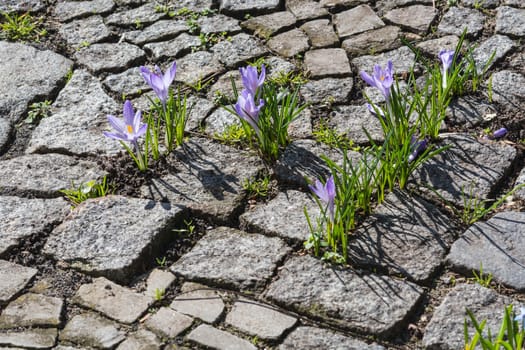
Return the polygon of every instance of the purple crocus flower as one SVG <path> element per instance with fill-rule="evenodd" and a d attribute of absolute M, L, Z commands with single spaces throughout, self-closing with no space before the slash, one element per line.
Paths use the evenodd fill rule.
<path fill-rule="evenodd" d="M 248 66 L 244 68 L 241 67 L 240 70 L 241 77 L 244 88 L 254 96 L 257 96 L 257 90 L 261 87 L 264 82 L 266 73 L 264 64 L 263 66 L 262 64 L 260 76 L 258 73 L 256 67 L 252 66 Z"/>
<path fill-rule="evenodd" d="M 176 73 L 176 62 L 173 62 L 170 68 L 163 74 L 159 67 L 156 65 L 154 71 L 150 71 L 149 69 L 144 66 L 140 67 L 141 74 L 144 79 L 157 95 L 161 101 L 165 106 L 168 96 L 169 87 L 174 80 Z"/>
<path fill-rule="evenodd" d="M 448 71 L 452 64 L 454 59 L 454 55 L 455 51 L 453 50 L 441 50 L 438 55 L 442 63 L 442 75 L 443 79 L 442 84 L 443 89 L 446 89 L 447 85 L 447 77 Z"/>
<path fill-rule="evenodd" d="M 251 92 L 245 89 L 241 93 L 238 97 L 237 103 L 234 106 L 235 111 L 237 112 L 238 116 L 248 122 L 259 135 L 260 131 L 258 124 L 259 117 L 259 113 L 261 109 L 264 105 L 264 100 L 260 99 L 258 105 L 255 104 L 254 97 Z"/>
<path fill-rule="evenodd" d="M 311 184 L 309 187 L 314 194 L 323 202 L 327 205 L 330 215 L 332 222 L 334 218 L 334 213 L 335 197 L 336 193 L 333 175 L 328 178 L 328 179 L 324 185 L 317 179 L 313 187 Z"/>
<path fill-rule="evenodd" d="M 508 132 L 506 128 L 503 127 L 493 132 L 492 137 L 494 139 L 500 138 L 504 137 L 507 133 Z"/>
<path fill-rule="evenodd" d="M 367 73 L 363 71 L 360 72 L 360 75 L 363 80 L 371 86 L 375 87 L 381 91 L 388 103 L 390 95 L 390 90 L 392 85 L 394 81 L 393 74 L 393 64 L 391 60 L 389 60 L 385 69 L 382 69 L 379 65 L 375 65 L 373 75 L 371 76 Z"/>
<path fill-rule="evenodd" d="M 419 155 L 425 151 L 428 145 L 428 140 L 429 139 L 425 138 L 419 142 L 416 137 L 412 135 L 411 142 L 411 151 L 412 151 L 408 158 L 408 162 L 410 163 L 416 160 L 419 156 Z"/>
<path fill-rule="evenodd" d="M 141 111 L 134 112 L 131 102 L 126 100 L 123 107 L 123 120 L 112 115 L 108 115 L 108 120 L 115 132 L 104 132 L 104 135 L 110 138 L 127 142 L 129 142 L 136 147 L 138 138 L 145 134 L 147 130 L 147 124 L 141 122 Z"/>

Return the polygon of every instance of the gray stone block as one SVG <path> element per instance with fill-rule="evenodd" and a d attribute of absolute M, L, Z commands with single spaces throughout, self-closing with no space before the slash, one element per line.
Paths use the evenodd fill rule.
<path fill-rule="evenodd" d="M 361 106 L 351 106 L 341 105 L 333 108 L 333 110 L 330 114 L 328 124 L 337 134 L 346 134 L 346 136 L 356 144 L 368 144 L 370 140 L 364 130 L 366 129 L 373 141 L 381 143 L 384 141 L 383 129 L 382 128 L 381 123 L 377 116 L 373 115 L 365 105 Z"/>
<path fill-rule="evenodd" d="M 69 212 L 70 206 L 64 199 L 29 199 L 11 196 L 0 196 L 0 231 L 2 234 L 0 237 L 0 256 L 8 253 L 10 249 L 20 244 L 24 239 L 41 234 L 49 227 L 60 222 Z"/>
<path fill-rule="evenodd" d="M 473 37 L 477 37 L 483 29 L 485 17 L 480 11 L 473 9 L 457 7 L 450 7 L 441 20 L 440 24 L 438 26 L 438 32 L 445 34 L 450 34 L 458 36 L 460 37 L 466 27 L 466 36 Z"/>
<path fill-rule="evenodd" d="M 348 350 L 385 350 L 385 348 L 374 343 L 369 345 L 362 341 L 349 337 L 324 329 L 305 326 L 300 326 L 289 334 L 278 348 L 278 350 L 293 350 L 297 349 L 306 350 L 316 350 L 320 349 L 327 350 L 339 350 L 343 349 Z"/>
<path fill-rule="evenodd" d="M 239 329 L 244 332 L 261 339 L 278 340 L 285 332 L 293 327 L 297 323 L 297 318 L 284 314 L 271 306 L 246 299 L 242 299 L 234 303 L 232 310 L 227 314 L 225 323 Z"/>
<path fill-rule="evenodd" d="M 183 290 L 192 284 L 192 290 L 186 291 L 176 297 L 171 304 L 170 307 L 178 312 L 198 318 L 208 323 L 215 323 L 223 313 L 225 306 L 221 296 L 214 290 L 206 287 L 191 283 L 185 283 L 182 288 Z"/>
<path fill-rule="evenodd" d="M 205 324 L 203 324 L 191 331 L 187 337 L 187 339 L 203 346 L 218 350 L 255 350 L 258 348 L 246 340 L 240 338 L 224 331 L 215 328 Z"/>
<path fill-rule="evenodd" d="M 143 26 L 150 24 L 157 21 L 165 16 L 164 12 L 155 11 L 155 2 L 149 2 L 141 6 L 127 10 L 119 12 L 115 12 L 110 15 L 106 19 L 106 24 L 124 27 L 133 26 L 140 27 L 136 29 L 139 29 Z"/>
<path fill-rule="evenodd" d="M 311 78 L 316 79 L 332 76 L 339 77 L 348 76 L 352 74 L 350 64 L 347 56 L 345 50 L 338 48 L 332 49 L 320 49 L 307 51 L 305 54 L 304 63 L 305 67 Z"/>
<path fill-rule="evenodd" d="M 57 18 L 63 22 L 66 22 L 76 18 L 85 17 L 96 14 L 104 15 L 110 12 L 114 9 L 115 5 L 114 0 L 94 0 L 90 1 L 65 1 L 57 3 L 54 9 L 54 14 Z"/>
<path fill-rule="evenodd" d="M 509 35 L 517 37 L 521 37 L 525 36 L 525 9 L 519 9 L 508 6 L 502 6 L 497 8 L 496 19 L 496 23 L 495 32 L 497 33 Z"/>
<path fill-rule="evenodd" d="M 366 54 L 370 55 L 381 52 L 394 49 L 400 46 L 401 44 L 400 38 L 401 32 L 400 28 L 393 26 L 387 26 L 355 35 L 349 37 L 342 42 L 341 47 L 350 55 L 354 55 L 354 56 Z"/>
<path fill-rule="evenodd" d="M 60 26 L 59 31 L 60 36 L 66 41 L 68 45 L 72 46 L 78 49 L 108 39 L 111 35 L 110 31 L 105 25 L 101 16 L 96 15 L 87 18 L 73 21 Z"/>
<path fill-rule="evenodd" d="M 484 274 L 491 274 L 494 280 L 521 291 L 525 291 L 525 260 L 522 253 L 525 246 L 525 212 L 503 212 L 497 214 L 486 222 L 478 222 L 472 225 L 452 246 L 447 259 L 454 269 L 469 274 L 473 271 L 477 271 L 482 266 Z"/>
<path fill-rule="evenodd" d="M 436 18 L 438 14 L 438 10 L 434 7 L 421 5 L 414 5 L 406 7 L 391 10 L 384 15 L 385 19 L 395 24 L 417 33 L 420 34 L 425 34 L 429 31 L 430 26 Z"/>
<path fill-rule="evenodd" d="M 116 284 L 104 278 L 96 278 L 92 283 L 81 285 L 73 298 L 73 302 L 91 310 L 97 311 L 110 318 L 122 323 L 130 324 L 134 322 L 143 314 L 144 314 L 152 302 L 152 299 L 142 294 L 136 293 L 129 289 Z"/>
<path fill-rule="evenodd" d="M 138 350 L 136 349 L 145 350 L 161 350 L 161 342 L 157 336 L 153 333 L 144 329 L 140 329 L 136 332 L 127 335 L 127 339 L 118 345 L 117 350 Z"/>
<path fill-rule="evenodd" d="M 328 19 L 320 19 L 316 20 L 307 22 L 300 27 L 308 36 L 310 40 L 311 44 L 313 48 L 322 48 L 335 46 L 339 46 L 339 39 L 332 25 Z M 318 4 L 312 1 L 311 4 Z"/>
<path fill-rule="evenodd" d="M 209 52 L 203 51 L 197 51 L 197 52 L 189 54 L 178 60 L 177 61 L 177 74 L 174 81 L 176 81 L 191 85 L 194 85 L 204 81 L 209 77 L 213 75 L 217 75 L 223 72 L 224 68 L 217 58 Z"/>
<path fill-rule="evenodd" d="M 306 102 L 313 104 L 324 104 L 329 105 L 347 102 L 349 100 L 353 85 L 353 79 L 349 77 L 347 78 L 327 78 L 316 80 L 311 80 L 300 87 L 300 94 L 302 95 Z"/>
<path fill-rule="evenodd" d="M 0 328 L 36 327 L 51 327 L 55 328 L 60 326 L 62 321 L 62 314 L 64 303 L 63 299 L 39 294 L 28 293 L 21 296 L 7 305 L 0 316 Z"/>
<path fill-rule="evenodd" d="M 416 285 L 409 282 L 397 280 L 385 276 L 371 275 L 358 275 L 353 271 L 348 269 L 343 270 L 328 266 L 321 261 L 310 256 L 300 256 L 289 259 L 282 268 L 278 278 L 265 290 L 265 297 L 288 309 L 335 324 L 341 327 L 364 333 L 385 336 L 395 334 L 402 326 L 422 296 L 422 289 Z"/>
<path fill-rule="evenodd" d="M 296 22 L 296 18 L 291 12 L 287 11 L 282 11 L 266 15 L 249 18 L 241 23 L 242 27 L 252 32 L 256 35 L 264 39 L 266 39 L 275 34 L 284 30 L 288 29 L 293 26 Z"/>
<path fill-rule="evenodd" d="M 187 329 L 192 325 L 193 319 L 167 307 L 161 307 L 155 314 L 147 319 L 145 323 L 145 326 L 162 338 L 174 338 Z"/>
<path fill-rule="evenodd" d="M 50 328 L 46 329 L 32 329 L 20 331 L 9 331 L 0 333 L 0 344 L 10 346 L 34 349 L 48 349 L 55 345 L 58 333 L 56 328 Z"/>
<path fill-rule="evenodd" d="M 143 63 L 146 57 L 145 52 L 137 46 L 123 42 L 121 43 L 97 43 L 81 49 L 75 53 L 74 57 L 78 63 L 86 67 L 91 71 L 96 74 L 103 72 L 110 72 L 115 73 L 124 71 L 134 65 Z"/>
<path fill-rule="evenodd" d="M 334 22 L 337 31 L 340 38 L 344 38 L 352 35 L 361 33 L 369 30 L 376 29 L 385 25 L 383 21 L 377 16 L 370 6 L 366 5 L 361 5 L 336 14 L 334 18 Z"/>
<path fill-rule="evenodd" d="M 191 251 L 187 253 L 171 266 L 171 271 L 185 279 L 242 290 L 263 288 L 273 274 L 277 264 L 291 251 L 282 240 L 274 237 L 269 238 L 258 234 L 251 234 L 225 227 L 219 227 L 208 232 L 195 246 Z M 203 256 L 208 257 L 203 260 Z"/>
<path fill-rule="evenodd" d="M 141 271 L 165 246 L 173 238 L 172 230 L 185 216 L 185 209 L 176 206 L 144 199 L 127 198 L 120 196 L 109 196 L 90 200 L 80 204 L 63 223 L 55 228 L 46 242 L 43 252 L 69 265 L 74 268 L 93 275 L 106 277 L 119 282 L 128 282 L 134 274 Z M 115 239 L 115 232 L 119 233 L 120 239 Z"/>
<path fill-rule="evenodd" d="M 304 52 L 309 49 L 309 41 L 308 37 L 302 30 L 298 29 L 292 29 L 292 30 L 279 34 L 270 39 L 267 43 L 268 47 L 273 51 L 284 57 L 290 58 L 303 53 Z"/>
<path fill-rule="evenodd" d="M 123 39 L 137 45 L 142 45 L 151 42 L 155 42 L 173 39 L 174 38 L 181 33 L 190 30 L 185 20 L 161 20 L 156 22 L 145 28 L 138 30 L 125 32 L 123 35 Z"/>
<path fill-rule="evenodd" d="M 492 84 L 493 100 L 505 106 L 510 109 L 517 109 L 522 111 L 525 110 L 525 76 L 521 74 L 508 70 L 505 70 L 494 73 L 492 76 Z"/>
<path fill-rule="evenodd" d="M 247 60 L 248 61 L 256 59 L 268 53 L 268 51 L 265 46 L 259 43 L 256 39 L 245 33 L 242 33 L 232 36 L 230 40 L 223 40 L 214 45 L 210 50 L 218 60 L 230 69 L 234 68 L 240 65 L 245 65 Z"/>
<path fill-rule="evenodd" d="M 3 277 L 0 280 L 0 305 L 6 304 L 8 302 L 25 288 L 28 283 L 35 277 L 39 270 L 33 268 L 22 266 L 4 260 L 0 260 L 0 272 Z"/>
<path fill-rule="evenodd" d="M 78 345 L 83 348 L 90 347 L 102 349 L 112 349 L 125 340 L 125 332 L 120 330 L 118 324 L 93 313 L 84 313 L 75 316 L 67 323 L 65 327 L 60 333 L 59 339 L 62 341 L 68 341 Z"/>

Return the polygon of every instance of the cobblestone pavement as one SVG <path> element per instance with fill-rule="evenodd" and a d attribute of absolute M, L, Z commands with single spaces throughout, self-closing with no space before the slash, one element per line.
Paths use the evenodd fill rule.
<path fill-rule="evenodd" d="M 525 2 L 521 0 L 456 0 L 446 4 L 441 0 L 186 0 L 155 3 L 141 0 L 96 0 L 84 1 L 8 0 L 0 2 L 0 10 L 16 9 L 44 16 L 53 42 L 38 44 L 0 41 L 0 305 L 0 349 L 14 349 L 461 349 L 466 307 L 496 332 L 506 304 L 520 305 L 525 299 L 525 213 L 517 203 L 525 198 L 525 190 L 515 194 L 502 210 L 486 221 L 466 227 L 426 189 L 429 184 L 452 205 L 461 208 L 466 187 L 481 200 L 499 196 L 514 185 L 525 182 L 524 158 L 518 142 L 482 140 L 480 130 L 506 126 L 515 140 L 525 140 Z M 312 132 L 321 119 L 359 144 L 368 141 L 361 127 L 366 126 L 373 138 L 382 138 L 379 123 L 366 109 L 362 89 L 376 100 L 373 90 L 366 88 L 357 74 L 391 58 L 400 77 L 415 63 L 415 55 L 400 42 L 405 36 L 431 58 L 442 48 L 453 48 L 465 27 L 474 49 L 475 62 L 480 68 L 495 49 L 495 59 L 482 83 L 484 93 L 453 100 L 442 139 L 453 147 L 420 168 L 411 179 L 415 192 L 392 191 L 350 238 L 351 268 L 332 267 L 300 250 L 309 233 L 303 214 L 305 205 L 314 214 L 316 206 L 306 189 L 304 177 L 311 179 L 328 172 L 319 155 L 342 156 L 313 139 Z M 115 195 L 86 201 L 74 210 L 58 191 L 108 175 L 100 157 L 118 158 L 120 144 L 104 137 L 108 114 L 119 114 L 124 96 L 144 110 L 151 93 L 139 73 L 138 66 L 158 64 L 163 68 L 177 60 L 177 83 L 192 86 L 190 101 L 195 104 L 188 125 L 190 137 L 183 150 L 173 152 L 178 166 L 141 185 L 134 195 Z M 301 88 L 301 98 L 312 104 L 291 127 L 293 141 L 269 170 L 257 156 L 207 138 L 239 121 L 216 104 L 220 97 L 231 95 L 230 76 L 239 81 L 238 67 L 263 57 L 271 75 L 304 72 L 309 79 Z M 275 190 L 269 200 L 250 200 L 242 184 L 265 171 L 273 173 Z M 51 114 L 35 125 L 24 123 L 31 103 L 52 100 Z M 470 278 L 481 267 L 493 276 L 492 288 L 482 287 Z M 196 224 L 197 240 L 178 233 L 190 219 Z M 178 244 L 187 248 L 179 258 L 168 252 Z"/>

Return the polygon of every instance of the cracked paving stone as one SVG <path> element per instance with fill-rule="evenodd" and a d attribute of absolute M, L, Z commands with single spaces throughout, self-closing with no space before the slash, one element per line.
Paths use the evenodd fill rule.
<path fill-rule="evenodd" d="M 145 52 L 137 46 L 123 42 L 121 43 L 101 43 L 91 45 L 76 52 L 74 56 L 78 63 L 85 66 L 91 71 L 96 74 L 105 71 L 115 73 L 123 71 L 138 63 L 142 63 L 146 58 Z"/>
<path fill-rule="evenodd" d="M 110 31 L 105 25 L 101 16 L 96 15 L 83 19 L 76 20 L 62 25 L 59 29 L 59 34 L 66 41 L 68 45 L 75 47 L 78 49 L 83 46 L 87 46 L 108 39 L 111 35 Z"/>
<path fill-rule="evenodd" d="M 310 231 L 304 213 L 305 207 L 311 219 L 315 222 L 315 218 L 320 214 L 319 207 L 312 197 L 303 192 L 293 190 L 289 190 L 285 192 L 279 192 L 277 196 L 268 202 L 259 204 L 253 209 L 245 212 L 239 218 L 241 224 L 241 228 L 250 232 L 259 232 L 269 236 L 276 236 L 288 240 L 293 240 L 303 242 L 310 236 Z"/>
<path fill-rule="evenodd" d="M 220 295 L 214 290 L 202 285 L 187 282 L 182 287 L 183 293 L 174 298 L 174 299 L 170 306 L 173 309 L 183 314 L 198 318 L 208 323 L 216 323 L 225 309 L 225 305 Z M 183 291 L 186 289 L 192 289 L 185 292 Z"/>
<path fill-rule="evenodd" d="M 219 61 L 229 68 L 234 68 L 248 60 L 253 60 L 268 53 L 268 51 L 265 46 L 259 43 L 256 39 L 249 35 L 244 33 L 240 33 L 231 37 L 231 40 L 223 40 L 212 46 L 210 50 Z"/>
<path fill-rule="evenodd" d="M 310 19 L 314 19 L 326 16 L 330 14 L 319 2 L 311 0 L 286 0 L 285 3 L 287 9 L 300 21 Z"/>
<path fill-rule="evenodd" d="M 487 103 L 486 98 L 466 95 L 458 98 L 450 103 L 446 111 L 447 122 L 451 125 L 466 125 L 469 127 L 474 127 L 479 125 L 484 122 L 489 121 L 497 115 L 497 109 L 491 104 Z"/>
<path fill-rule="evenodd" d="M 23 12 L 31 12 L 31 13 L 40 11 L 44 9 L 46 5 L 45 1 L 37 0 L 3 0 L 0 4 L 0 11 L 9 13 L 14 12 L 22 13 Z"/>
<path fill-rule="evenodd" d="M 514 41 L 507 37 L 502 35 L 494 35 L 489 38 L 481 43 L 477 48 L 473 50 L 472 55 L 476 64 L 478 74 L 482 74 L 484 70 L 490 69 L 493 65 L 499 61 L 509 53 L 513 48 L 515 46 Z M 524 11 L 524 17 L 525 15 L 525 9 Z M 494 56 L 492 56 L 494 52 Z"/>
<path fill-rule="evenodd" d="M 125 340 L 125 332 L 119 329 L 120 328 L 119 324 L 97 315 L 93 313 L 83 313 L 75 316 L 67 323 L 65 327 L 60 333 L 59 339 L 62 341 L 68 341 L 83 347 L 91 347 L 103 349 L 112 349 L 120 343 Z"/>
<path fill-rule="evenodd" d="M 500 142 L 486 141 L 482 143 L 472 136 L 465 134 L 450 134 L 443 138 L 442 146 L 448 145 L 452 147 L 427 161 L 413 173 L 412 179 L 419 184 L 420 189 L 429 196 L 435 196 L 432 192 L 436 191 L 443 199 L 460 207 L 464 206 L 464 194 L 472 193 L 472 196 L 484 201 L 490 193 L 505 176 L 509 170 L 516 156 L 516 149 L 509 145 Z M 434 188 L 431 192 L 428 188 Z"/>
<path fill-rule="evenodd" d="M 304 59 L 304 63 L 306 70 L 310 77 L 314 79 L 323 78 L 331 76 L 339 77 L 352 75 L 352 72 L 348 58 L 344 49 L 338 48 L 330 48 L 326 49 L 321 49 L 306 51 Z"/>
<path fill-rule="evenodd" d="M 116 115 L 121 108 L 104 90 L 99 80 L 85 70 L 76 70 L 71 79 L 52 105 L 52 113 L 49 117 L 43 118 L 33 132 L 25 153 L 35 153 L 54 152 L 81 155 L 113 155 L 119 152 L 122 148 L 118 141 L 110 139 L 103 135 L 103 131 L 111 129 L 107 119 L 108 114 Z"/>
<path fill-rule="evenodd" d="M 138 350 L 136 349 L 145 350 L 160 350 L 162 344 L 158 337 L 153 333 L 149 331 L 140 328 L 137 332 L 129 334 L 124 342 L 120 343 L 116 350 Z"/>
<path fill-rule="evenodd" d="M 306 102 L 313 104 L 321 103 L 322 104 L 335 104 L 347 102 L 351 93 L 353 85 L 353 79 L 350 77 L 346 78 L 327 78 L 316 80 L 310 80 L 300 87 L 300 94 L 302 95 Z"/>
<path fill-rule="evenodd" d="M 126 283 L 135 273 L 139 272 L 155 258 L 163 247 L 173 238 L 172 229 L 182 221 L 186 210 L 174 204 L 155 202 L 151 200 L 130 198 L 119 196 L 107 196 L 82 202 L 62 223 L 53 230 L 44 247 L 44 253 L 64 262 L 74 268 L 89 274 L 97 276 L 103 276 L 116 281 Z M 115 232 L 119 233 L 120 239 L 115 240 Z"/>
<path fill-rule="evenodd" d="M 470 37 L 477 37 L 483 29 L 485 17 L 480 11 L 474 9 L 455 7 L 451 7 L 444 15 L 438 27 L 438 33 L 457 35 L 456 36 L 461 36 L 466 27 L 466 35 Z"/>
<path fill-rule="evenodd" d="M 65 216 L 70 212 L 70 204 L 61 198 L 51 199 L 32 199 L 10 196 L 0 196 L 0 232 L 3 232 L 0 236 L 0 256 L 5 255 L 11 249 L 19 245 L 24 239 L 41 234 L 48 228 L 62 221 Z"/>
<path fill-rule="evenodd" d="M 241 22 L 241 26 L 246 29 L 252 32 L 256 35 L 262 38 L 268 38 L 273 35 L 284 30 L 291 28 L 296 22 L 296 18 L 291 12 L 287 11 L 282 11 L 266 15 L 261 16 L 253 17 Z"/>
<path fill-rule="evenodd" d="M 504 105 L 511 109 L 516 108 L 521 111 L 525 110 L 525 76 L 508 70 L 504 70 L 492 74 L 492 96 L 494 101 Z"/>
<path fill-rule="evenodd" d="M 205 324 L 202 324 L 190 332 L 187 338 L 189 340 L 199 344 L 213 349 L 222 350 L 255 350 L 258 348 L 248 341 L 226 332 Z"/>
<path fill-rule="evenodd" d="M 34 349 L 48 349 L 54 346 L 57 338 L 58 332 L 56 328 L 49 328 L 45 329 L 30 329 L 17 332 L 14 331 L 0 332 L 0 344 L 10 346 L 27 348 Z"/>
<path fill-rule="evenodd" d="M 350 240 L 349 247 L 349 257 L 355 264 L 367 267 L 371 266 L 388 270 L 391 274 L 401 274 L 416 282 L 423 282 L 428 280 L 440 267 L 454 238 L 455 228 L 448 217 L 439 211 L 435 206 L 420 198 L 408 195 L 400 190 L 387 195 L 384 202 L 376 208 Z"/>
<path fill-rule="evenodd" d="M 7 305 L 0 316 L 0 328 L 35 327 L 59 327 L 61 323 L 61 316 L 64 305 L 63 299 L 39 294 L 28 293 L 19 297 Z"/>
<path fill-rule="evenodd" d="M 205 119 L 215 107 L 214 103 L 211 101 L 214 99 L 202 98 L 194 95 L 190 95 L 187 99 L 187 114 L 186 131 L 193 130 L 197 130 L 202 124 Z"/>
<path fill-rule="evenodd" d="M 419 4 L 426 5 L 433 5 L 433 1 L 431 0 L 420 0 L 416 1 L 410 0 L 378 0 L 376 4 L 377 9 L 382 12 L 386 12 L 391 10 L 395 8 L 404 7 L 411 5 L 413 5 L 415 2 Z"/>
<path fill-rule="evenodd" d="M 243 298 L 235 302 L 231 310 L 226 317 L 225 323 L 253 336 L 256 336 L 261 339 L 277 341 L 285 332 L 293 327 L 297 322 L 297 318 L 284 314 L 277 309 L 271 306 Z"/>
<path fill-rule="evenodd" d="M 525 291 L 525 260 L 522 253 L 525 246 L 525 213 L 519 212 L 500 212 L 485 222 L 478 222 L 469 227 L 465 232 L 452 246 L 447 259 L 454 270 L 469 273 L 474 270 L 478 270 L 482 264 L 484 274 L 491 274 L 494 280 L 521 291 Z"/>
<path fill-rule="evenodd" d="M 4 277 L 0 279 L 0 305 L 6 304 L 8 302 L 25 288 L 28 283 L 35 277 L 39 270 L 33 268 L 27 267 L 9 262 L 4 260 L 0 260 L 0 275 Z"/>
<path fill-rule="evenodd" d="M 65 1 L 57 3 L 54 9 L 54 14 L 60 21 L 65 22 L 69 21 L 73 19 L 82 17 L 86 17 L 97 14 L 104 15 L 110 12 L 114 9 L 115 5 L 114 0 L 94 0 L 92 1 Z"/>
<path fill-rule="evenodd" d="M 378 53 L 394 49 L 402 45 L 400 39 L 401 33 L 401 29 L 394 26 L 386 26 L 381 28 L 356 35 L 350 36 L 342 42 L 341 47 L 350 55 L 356 56 L 365 54 Z"/>
<path fill-rule="evenodd" d="M 84 160 L 78 160 L 73 157 L 64 155 L 52 154 L 42 154 L 26 155 L 5 160 L 0 161 L 0 187 L 4 193 L 22 195 L 31 194 L 44 197 L 55 197 L 59 195 L 59 191 L 65 189 L 70 188 L 72 183 L 78 185 L 93 180 L 101 180 L 107 173 L 100 169 L 95 162 Z M 60 203 L 59 201 L 48 203 Z M 35 203 L 39 203 L 35 199 Z"/>
<path fill-rule="evenodd" d="M 385 276 L 369 275 L 359 275 L 350 270 L 341 270 L 328 266 L 320 260 L 310 256 L 297 256 L 288 260 L 281 270 L 278 278 L 267 289 L 264 294 L 266 298 L 281 306 L 309 316 L 319 318 L 344 328 L 364 333 L 385 337 L 396 333 L 403 325 L 419 301 L 423 293 L 422 289 L 413 283 L 402 281 Z"/>
<path fill-rule="evenodd" d="M 152 299 L 142 294 L 136 293 L 129 289 L 116 284 L 102 277 L 93 280 L 92 283 L 82 285 L 73 298 L 73 302 L 86 308 L 97 311 L 104 315 L 121 323 L 130 324 L 136 321 L 141 315 L 145 313 L 148 308 L 152 303 Z"/>
<path fill-rule="evenodd" d="M 66 75 L 73 66 L 72 61 L 60 55 L 48 50 L 38 50 L 30 46 L 22 44 L 0 41 L 0 75 L 2 78 L 0 81 L 0 115 L 2 115 L 2 119 L 6 119 L 13 123 L 18 122 L 27 109 L 30 102 L 34 102 L 38 98 L 45 96 L 49 96 L 55 92 L 65 80 Z M 46 66 L 46 70 L 41 68 Z"/>
<path fill-rule="evenodd" d="M 397 49 L 379 54 L 380 55 L 368 55 L 357 57 L 352 60 L 352 64 L 357 67 L 358 72 L 364 71 L 369 73 L 373 72 L 375 64 L 382 67 L 386 66 L 390 59 L 393 63 L 393 67 L 395 75 L 401 75 L 409 73 L 413 67 L 416 72 L 418 66 L 414 66 L 416 62 L 415 59 L 415 55 L 412 50 L 405 46 L 404 46 Z"/>
<path fill-rule="evenodd" d="M 259 158 L 229 146 L 220 144 L 206 139 L 193 138 L 182 147 L 173 151 L 180 161 L 180 171 L 176 173 L 171 173 L 156 179 L 152 179 L 151 183 L 143 186 L 141 190 L 142 195 L 157 200 L 166 201 L 187 207 L 194 212 L 204 216 L 215 222 L 227 222 L 238 214 L 239 210 L 244 204 L 245 191 L 242 186 L 245 181 L 256 177 L 263 168 L 263 164 Z"/>
<path fill-rule="evenodd" d="M 13 127 L 12 123 L 8 120 L 6 119 L 0 118 L 0 155 L 2 154 L 9 144 L 10 141 L 13 135 Z"/>
<path fill-rule="evenodd" d="M 422 342 L 426 349 L 458 350 L 464 348 L 464 321 L 468 316 L 465 310 L 468 308 L 474 315 L 479 322 L 487 320 L 485 330 L 490 329 L 492 334 L 497 334 L 502 322 L 504 308 L 512 302 L 508 297 L 497 294 L 494 290 L 483 287 L 476 283 L 457 285 L 450 291 L 439 306 L 434 311 L 432 318 L 426 327 Z M 474 327 L 470 326 L 469 331 L 470 339 L 474 334 Z"/>
<path fill-rule="evenodd" d="M 369 111 L 367 107 L 363 105 L 364 106 L 336 106 L 330 114 L 328 125 L 339 134 L 344 133 L 351 140 L 357 144 L 365 144 L 369 142 L 369 138 L 363 129 L 366 129 L 372 139 L 378 142 L 383 142 L 384 138 L 381 123 L 378 118 Z"/>
<path fill-rule="evenodd" d="M 183 32 L 190 30 L 185 20 L 173 20 L 160 20 L 143 29 L 127 32 L 123 34 L 123 39 L 137 45 L 142 45 L 147 43 L 168 40 L 172 39 Z"/>
<path fill-rule="evenodd" d="M 195 85 L 213 75 L 219 74 L 223 72 L 224 68 L 217 58 L 212 53 L 204 51 L 200 51 L 186 55 L 182 58 L 177 60 L 177 74 L 175 78 L 175 81 L 184 83 L 190 85 Z"/>
<path fill-rule="evenodd" d="M 161 307 L 157 312 L 148 318 L 145 322 L 145 326 L 150 330 L 162 338 L 174 338 L 188 329 L 193 324 L 193 318 L 187 316 L 167 307 Z"/>
<path fill-rule="evenodd" d="M 405 7 L 391 10 L 385 14 L 384 18 L 394 24 L 415 32 L 421 34 L 426 34 L 430 28 L 430 26 L 434 21 L 438 14 L 438 10 L 431 6 L 417 5 Z"/>
<path fill-rule="evenodd" d="M 174 39 L 167 41 L 157 42 L 151 43 L 144 45 L 144 49 L 151 54 L 154 60 L 157 61 L 162 59 L 167 58 L 171 59 L 179 57 L 187 53 L 191 52 L 192 48 L 198 48 L 201 44 L 201 39 L 197 36 L 190 35 L 186 33 L 182 33 Z"/>
<path fill-rule="evenodd" d="M 297 349 L 306 350 L 316 350 L 320 349 L 327 350 L 339 350 L 343 349 L 350 350 L 385 350 L 385 348 L 374 343 L 369 345 L 359 340 L 341 335 L 329 330 L 312 327 L 302 326 L 297 328 L 288 335 L 283 342 L 277 349 L 280 350 L 293 350 Z"/>
<path fill-rule="evenodd" d="M 496 15 L 496 24 L 495 31 L 496 33 L 505 34 L 517 37 L 521 37 L 525 36 L 525 9 L 517 9 L 512 7 L 506 6 L 498 7 Z"/>
<path fill-rule="evenodd" d="M 384 22 L 377 16 L 370 6 L 366 5 L 360 5 L 349 10 L 336 14 L 334 18 L 334 22 L 337 31 L 340 38 L 345 38 L 352 35 L 357 34 L 384 26 Z"/>
<path fill-rule="evenodd" d="M 138 23 L 141 26 L 145 26 L 153 23 L 166 16 L 163 12 L 159 12 L 155 10 L 156 2 L 149 2 L 139 7 L 124 11 L 118 12 L 112 14 L 106 18 L 106 24 L 124 27 L 137 26 Z"/>
<path fill-rule="evenodd" d="M 330 47 L 339 45 L 339 39 L 334 30 L 332 25 L 328 19 L 320 19 L 316 20 L 307 22 L 300 27 L 307 35 L 309 37 L 312 47 L 316 49 Z"/>
<path fill-rule="evenodd" d="M 270 39 L 267 44 L 269 48 L 284 57 L 290 58 L 302 53 L 309 49 L 309 41 L 308 37 L 302 30 L 298 29 L 292 29 L 292 30 L 279 34 Z"/>
<path fill-rule="evenodd" d="M 243 290 L 252 289 L 261 289 L 272 276 L 276 266 L 290 250 L 281 239 L 274 237 L 268 237 L 257 234 L 249 234 L 235 229 L 221 227 L 208 231 L 206 235 L 198 241 L 194 248 L 179 259 L 170 269 L 177 275 L 196 282 L 210 283 L 219 286 Z"/>

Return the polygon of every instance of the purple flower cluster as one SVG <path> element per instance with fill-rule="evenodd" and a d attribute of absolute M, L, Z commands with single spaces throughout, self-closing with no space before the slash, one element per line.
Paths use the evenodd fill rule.
<path fill-rule="evenodd" d="M 150 71 L 147 67 L 143 66 L 140 67 L 141 74 L 147 83 L 154 91 L 164 106 L 165 106 L 167 101 L 169 92 L 169 88 L 173 81 L 175 77 L 177 68 L 176 66 L 176 62 L 173 62 L 170 68 L 163 74 L 159 67 L 156 65 L 154 71 Z"/>
<path fill-rule="evenodd" d="M 375 65 L 373 74 L 371 75 L 363 71 L 360 72 L 360 75 L 363 80 L 371 86 L 376 88 L 380 90 L 383 95 L 388 103 L 390 96 L 390 90 L 392 86 L 394 81 L 393 74 L 393 64 L 391 60 L 389 60 L 384 70 L 379 65 Z"/>
<path fill-rule="evenodd" d="M 261 89 L 265 79 L 265 67 L 263 64 L 259 75 L 256 67 L 248 66 L 244 68 L 240 68 L 241 77 L 244 88 L 238 98 L 237 103 L 233 106 L 238 116 L 250 124 L 257 134 L 261 133 L 258 125 L 259 119 L 259 114 L 264 104 L 264 100 L 260 98 L 257 105 L 256 100 L 261 94 Z"/>

